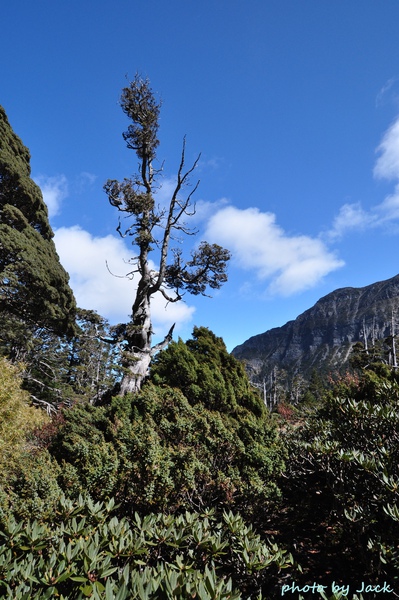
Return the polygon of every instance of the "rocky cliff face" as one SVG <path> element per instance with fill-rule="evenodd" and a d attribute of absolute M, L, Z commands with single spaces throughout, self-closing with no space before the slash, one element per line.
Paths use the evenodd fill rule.
<path fill-rule="evenodd" d="M 392 334 L 392 320 L 399 316 L 399 274 L 391 279 L 360 288 L 345 288 L 339 289 L 320 299 L 314 306 L 283 326 L 253 337 L 235 348 L 232 353 L 237 358 L 245 361 L 251 378 L 255 381 L 261 381 L 271 373 L 275 367 L 286 370 L 290 377 L 298 373 L 307 379 L 314 368 L 321 374 L 345 366 L 354 343 L 360 341 L 372 346 L 375 341 L 383 339 Z"/>

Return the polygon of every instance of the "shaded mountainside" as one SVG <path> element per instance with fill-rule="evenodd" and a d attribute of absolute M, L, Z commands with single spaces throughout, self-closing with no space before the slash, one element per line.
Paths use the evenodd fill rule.
<path fill-rule="evenodd" d="M 290 377 L 298 373 L 307 379 L 315 368 L 320 374 L 344 367 L 347 363 L 353 344 L 360 341 L 371 346 L 375 341 L 384 339 L 392 334 L 392 322 L 399 306 L 399 274 L 389 280 L 378 282 L 362 288 L 341 288 L 320 299 L 314 306 L 283 326 L 252 337 L 232 350 L 232 354 L 237 358 L 244 361 L 251 379 L 260 381 L 269 375 L 275 367 L 285 370 Z"/>

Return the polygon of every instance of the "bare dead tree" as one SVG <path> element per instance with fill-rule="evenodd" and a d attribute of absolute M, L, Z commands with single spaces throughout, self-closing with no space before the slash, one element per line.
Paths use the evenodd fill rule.
<path fill-rule="evenodd" d="M 207 288 L 218 289 L 227 279 L 226 271 L 230 253 L 219 245 L 202 242 L 188 261 L 184 259 L 181 250 L 170 248 L 173 233 L 192 235 L 196 233 L 187 226 L 185 219 L 195 214 L 195 206 L 192 202 L 192 197 L 198 186 L 198 181 L 189 191 L 190 177 L 198 164 L 199 156 L 189 168 L 185 168 L 185 156 L 186 144 L 184 138 L 180 162 L 174 187 L 167 208 L 156 207 L 155 197 L 159 184 L 160 171 L 154 168 L 158 138 L 160 103 L 156 101 L 148 80 L 137 76 L 121 93 L 121 108 L 132 122 L 123 136 L 129 149 L 134 150 L 139 160 L 138 173 L 132 178 L 126 178 L 122 181 L 108 180 L 104 187 L 110 203 L 132 221 L 124 230 L 120 220 L 117 229 L 122 237 L 131 236 L 133 245 L 138 249 L 131 273 L 138 275 L 138 285 L 132 308 L 131 322 L 120 326 L 118 330 L 124 345 L 122 364 L 124 371 L 120 393 L 138 392 L 148 372 L 151 358 L 171 341 L 174 325 L 161 343 L 152 346 L 151 298 L 160 292 L 168 303 L 181 301 L 185 293 L 206 295 Z M 151 269 L 150 256 L 157 266 L 157 270 Z M 155 234 L 161 231 L 160 240 Z"/>

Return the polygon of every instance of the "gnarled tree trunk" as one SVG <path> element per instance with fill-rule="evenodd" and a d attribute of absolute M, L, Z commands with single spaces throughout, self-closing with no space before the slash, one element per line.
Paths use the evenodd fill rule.
<path fill-rule="evenodd" d="M 135 301 L 132 310 L 132 322 L 128 325 L 126 334 L 127 348 L 124 354 L 123 361 L 124 373 L 121 385 L 121 394 L 139 392 L 144 379 L 148 376 L 150 363 L 152 354 L 152 336 L 151 319 L 150 296 L 149 294 L 150 284 L 147 277 L 143 277 L 139 284 Z"/>
<path fill-rule="evenodd" d="M 163 341 L 152 347 L 152 334 L 150 302 L 153 295 L 160 292 L 168 303 L 181 301 L 185 291 L 195 295 L 204 294 L 207 286 L 217 290 L 227 279 L 225 272 L 230 253 L 216 244 L 202 242 L 189 261 L 182 260 L 181 250 L 173 249 L 174 259 L 172 264 L 168 264 L 168 252 L 173 230 L 189 235 L 195 233 L 184 224 L 184 217 L 195 215 L 195 207 L 191 203 L 191 198 L 198 185 L 199 181 L 188 194 L 181 196 L 182 189 L 188 185 L 190 176 L 198 164 L 199 156 L 190 169 L 185 172 L 185 140 L 183 146 L 176 184 L 167 209 L 156 207 L 154 197 L 158 188 L 153 177 L 160 171 L 154 171 L 152 164 L 156 156 L 156 149 L 159 144 L 158 133 L 160 103 L 157 103 L 147 80 L 143 80 L 137 75 L 134 81 L 122 91 L 121 105 L 124 112 L 131 119 L 131 123 L 123 135 L 129 149 L 133 149 L 139 159 L 139 170 L 135 177 L 121 181 L 108 180 L 104 187 L 112 206 L 134 219 L 126 231 L 122 233 L 120 221 L 117 229 L 122 237 L 129 235 L 134 237 L 133 244 L 138 247 L 140 253 L 134 258 L 135 268 L 131 273 L 139 273 L 139 282 L 135 300 L 132 309 L 132 321 L 122 330 L 125 349 L 122 361 L 124 372 L 120 393 L 139 392 L 144 379 L 148 376 L 151 359 L 155 353 L 165 347 L 172 338 L 173 326 Z M 156 247 L 159 251 L 156 271 L 151 269 L 149 255 Z M 154 236 L 154 228 L 164 229 L 160 240 Z"/>

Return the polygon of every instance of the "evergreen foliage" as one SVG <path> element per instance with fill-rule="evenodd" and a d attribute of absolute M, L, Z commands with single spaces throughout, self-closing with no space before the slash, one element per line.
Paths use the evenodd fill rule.
<path fill-rule="evenodd" d="M 110 343 L 114 328 L 109 325 L 108 321 L 92 310 L 78 309 L 76 322 L 75 335 L 69 340 L 67 368 L 64 379 L 69 388 L 69 396 L 87 400 L 92 404 L 98 402 L 107 391 L 113 389 L 116 380 L 120 375 L 120 351 L 117 345 Z"/>
<path fill-rule="evenodd" d="M 266 411 L 258 393 L 251 387 L 242 364 L 228 353 L 223 340 L 204 327 L 195 327 L 193 331 L 193 338 L 185 343 L 181 340 L 170 343 L 167 349 L 157 355 L 154 360 L 151 371 L 151 376 L 154 383 L 179 388 L 187 398 L 192 405 L 201 402 L 207 408 L 230 414 L 235 414 L 244 408 L 258 417 L 264 416 Z"/>
<path fill-rule="evenodd" d="M 1 597 L 16 600 L 26 600 L 58 597 L 67 600 L 81 600 L 88 597 L 99 600 L 152 599 L 200 598 L 204 600 L 237 600 L 251 596 L 262 599 L 262 589 L 269 593 L 276 586 L 277 576 L 281 570 L 293 567 L 293 557 L 270 542 L 263 542 L 239 515 L 227 512 L 219 519 L 210 511 L 172 516 L 153 514 L 143 517 L 136 513 L 131 521 L 113 516 L 114 501 L 102 504 L 80 497 L 75 504 L 61 497 L 57 507 L 57 517 L 51 524 L 30 520 L 18 523 L 12 518 L 4 520 L 0 527 L 0 591 Z"/>
<path fill-rule="evenodd" d="M 251 516 L 263 514 L 272 498 L 278 496 L 276 480 L 284 466 L 284 451 L 278 439 L 277 429 L 256 393 L 251 390 L 242 366 L 228 354 L 222 341 L 206 328 L 194 329 L 194 339 L 184 344 L 180 341 L 171 345 L 158 359 L 153 374 L 154 383 L 148 382 L 139 394 L 115 398 L 109 406 L 77 405 L 63 412 L 64 420 L 49 449 L 62 468 L 60 486 L 74 495 L 88 491 L 96 500 L 114 496 L 120 505 L 121 514 L 128 515 L 137 510 L 144 512 L 160 510 L 171 512 L 187 509 L 200 509 L 212 505 L 220 509 L 233 508 Z M 169 385 L 179 372 L 181 389 Z M 165 372 L 173 379 L 167 382 Z"/>
<path fill-rule="evenodd" d="M 48 219 L 47 209 L 45 205 L 39 188 L 30 177 L 30 152 L 11 128 L 4 110 L 0 105 L 0 332 L 1 344 L 12 359 L 23 357 L 32 334 L 37 328 L 46 328 L 59 334 L 71 333 L 74 325 L 75 301 L 68 283 L 68 275 L 61 265 L 52 239 L 53 235 Z"/>
<path fill-rule="evenodd" d="M 399 378 L 396 371 L 383 364 L 375 364 L 372 368 L 363 370 L 360 375 L 350 375 L 337 379 L 334 389 L 301 428 L 297 428 L 288 435 L 290 453 L 284 488 L 285 499 L 291 507 L 289 514 L 292 521 L 306 523 L 307 535 L 318 535 L 310 542 L 323 549 L 321 555 L 327 563 L 316 568 L 334 569 L 331 577 L 355 584 L 366 580 L 377 585 L 382 580 L 399 583 L 399 553 L 397 545 L 399 530 Z"/>
<path fill-rule="evenodd" d="M 60 406 L 70 405 L 76 401 L 98 402 L 108 391 L 113 389 L 120 372 L 119 365 L 119 351 L 118 347 L 105 341 L 109 338 L 111 329 L 107 321 L 94 312 L 77 308 L 77 317 L 73 334 L 68 339 L 44 328 L 37 328 L 28 339 L 23 337 L 27 327 L 20 320 L 19 327 L 15 319 L 10 323 L 10 328 L 6 333 L 9 339 L 20 336 L 25 345 L 23 367 L 23 388 L 27 390 L 35 404 L 45 408 L 48 413 L 54 414 Z M 6 352 L 6 343 L 2 349 Z"/>
<path fill-rule="evenodd" d="M 17 366 L 10 364 L 5 358 L 0 358 L 0 515 L 13 514 L 18 518 L 38 517 L 42 518 L 53 514 L 55 504 L 61 493 L 56 480 L 58 473 L 58 466 L 45 449 L 39 450 L 36 432 L 50 426 L 51 422 L 44 411 L 31 406 L 30 396 L 26 391 L 21 389 L 22 378 Z"/>
<path fill-rule="evenodd" d="M 54 517 L 58 501 L 63 492 L 56 479 L 60 474 L 60 469 L 57 463 L 51 456 L 46 449 L 40 449 L 32 448 L 30 452 L 25 452 L 20 458 L 17 467 L 7 483 L 7 486 L 0 486 L 0 514 L 6 516 L 13 515 L 17 520 L 36 519 L 51 521 Z"/>

